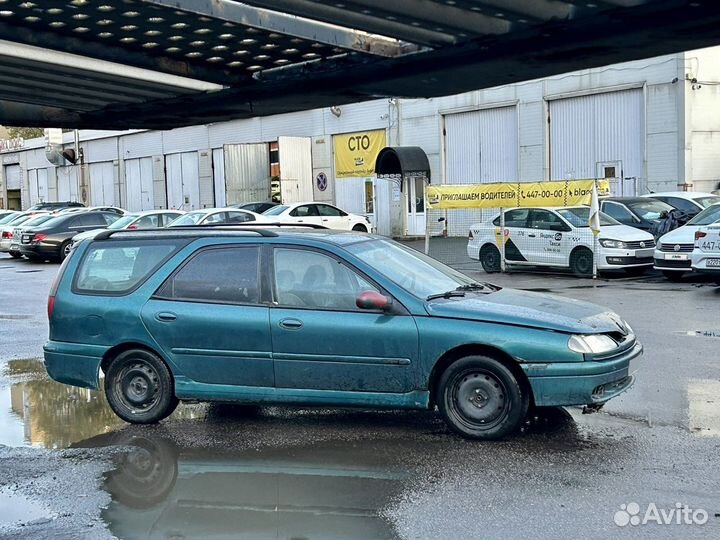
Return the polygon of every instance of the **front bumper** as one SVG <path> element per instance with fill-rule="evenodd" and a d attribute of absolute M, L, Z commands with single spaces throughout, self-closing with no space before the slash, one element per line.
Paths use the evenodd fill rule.
<path fill-rule="evenodd" d="M 637 369 L 643 350 L 642 345 L 637 341 L 633 346 L 610 360 L 541 364 L 522 364 L 521 366 L 525 372 L 532 388 L 536 406 L 554 406 L 595 405 L 604 403 L 627 390 L 634 384 Z"/>
<path fill-rule="evenodd" d="M 697 272 L 704 273 L 716 274 L 720 275 L 720 266 L 709 266 L 707 261 L 712 260 L 720 259 L 720 252 L 701 252 L 696 250 L 692 258 L 692 270 Z"/>
<path fill-rule="evenodd" d="M 628 249 L 604 248 L 600 247 L 598 261 L 598 268 L 607 270 L 631 267 L 652 266 L 654 248 L 636 249 Z"/>

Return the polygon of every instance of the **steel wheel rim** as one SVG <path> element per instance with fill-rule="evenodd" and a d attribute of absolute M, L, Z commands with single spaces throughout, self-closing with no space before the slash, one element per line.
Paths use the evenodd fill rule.
<path fill-rule="evenodd" d="M 576 261 L 576 266 L 578 273 L 585 274 L 589 274 L 592 270 L 592 256 L 588 256 L 588 254 L 583 252 L 577 256 Z"/>
<path fill-rule="evenodd" d="M 451 388 L 451 394 L 452 406 L 456 416 L 463 424 L 473 429 L 481 429 L 486 430 L 491 429 L 501 423 L 509 409 L 510 403 L 506 386 L 498 377 L 488 370 L 469 370 L 457 375 L 453 381 Z"/>
<path fill-rule="evenodd" d="M 63 251 L 64 256 L 66 257 L 70 254 L 71 248 L 71 243 L 70 245 L 69 243 L 64 246 Z"/>
<path fill-rule="evenodd" d="M 495 252 L 491 250 L 487 250 L 484 254 L 483 259 L 485 263 L 485 265 L 489 268 L 495 268 L 498 263 L 498 261 L 496 261 L 496 256 Z"/>
<path fill-rule="evenodd" d="M 122 368 L 116 379 L 114 386 L 115 393 L 125 408 L 134 414 L 146 412 L 156 405 L 160 398 L 160 383 L 158 374 L 153 367 L 144 361 L 137 360 Z"/>

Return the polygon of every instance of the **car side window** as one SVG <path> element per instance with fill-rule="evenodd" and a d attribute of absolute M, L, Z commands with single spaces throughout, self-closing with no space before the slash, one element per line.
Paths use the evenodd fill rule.
<path fill-rule="evenodd" d="M 700 211 L 697 207 L 693 202 L 677 197 L 669 197 L 665 202 L 675 208 L 687 213 L 697 213 Z"/>
<path fill-rule="evenodd" d="M 607 201 L 602 206 L 602 211 L 617 220 L 621 222 L 632 222 L 632 215 L 630 211 L 622 205 L 613 202 Z"/>
<path fill-rule="evenodd" d="M 529 215 L 529 209 L 515 209 L 517 210 L 512 210 L 505 213 L 505 227 L 513 227 L 522 228 L 526 227 Z M 497 225 L 500 226 L 500 220 L 498 217 L 498 221 Z"/>
<path fill-rule="evenodd" d="M 222 223 L 226 221 L 226 217 L 227 213 L 225 212 L 217 212 L 219 213 L 212 214 L 206 217 L 206 219 L 202 222 L 203 224 Z"/>
<path fill-rule="evenodd" d="M 318 211 L 316 205 L 303 205 L 296 208 L 289 214 L 294 217 L 307 217 L 318 216 Z"/>
<path fill-rule="evenodd" d="M 533 210 L 530 215 L 530 222 L 529 227 L 534 229 L 551 230 L 565 230 L 568 228 L 561 218 L 554 213 L 546 210 Z"/>
<path fill-rule="evenodd" d="M 253 215 L 248 213 L 242 212 L 228 212 L 228 223 L 242 223 L 252 221 L 256 221 Z"/>
<path fill-rule="evenodd" d="M 158 291 L 157 296 L 168 299 L 231 304 L 256 304 L 260 301 L 259 278 L 259 249 L 254 246 L 242 246 L 205 249 L 199 252 L 167 280 Z"/>
<path fill-rule="evenodd" d="M 160 226 L 158 222 L 160 216 L 156 215 L 150 215 L 144 216 L 137 220 L 134 225 L 136 229 L 141 229 L 156 228 Z"/>
<path fill-rule="evenodd" d="M 342 215 L 338 209 L 331 206 L 322 204 L 315 205 L 318 209 L 320 216 L 331 217 L 341 217 Z"/>
<path fill-rule="evenodd" d="M 316 251 L 285 248 L 275 248 L 274 253 L 274 279 L 276 298 L 276 303 L 281 306 L 311 309 L 331 309 L 349 311 L 359 310 L 356 305 L 356 297 L 361 293 L 367 291 L 381 292 L 360 275 L 336 259 Z"/>
<path fill-rule="evenodd" d="M 173 221 L 182 215 L 183 214 L 171 214 L 167 213 L 169 214 L 164 214 L 161 216 L 162 222 L 162 227 L 166 226 Z"/>

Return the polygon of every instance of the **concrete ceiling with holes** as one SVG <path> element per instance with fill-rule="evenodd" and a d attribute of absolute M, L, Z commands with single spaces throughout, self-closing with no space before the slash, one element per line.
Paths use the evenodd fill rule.
<path fill-rule="evenodd" d="M 720 2 L 713 0 L 344 0 L 325 2 L 309 0 L 43 0 L 0 0 L 0 124 L 92 128 L 168 128 L 343 104 L 383 97 L 428 97 L 439 96 L 720 43 Z"/>

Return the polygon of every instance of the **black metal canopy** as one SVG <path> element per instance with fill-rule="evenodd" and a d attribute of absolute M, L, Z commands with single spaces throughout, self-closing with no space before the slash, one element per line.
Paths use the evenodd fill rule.
<path fill-rule="evenodd" d="M 426 153 L 421 147 L 413 146 L 404 146 L 402 147 L 386 147 L 381 150 L 376 158 L 375 171 L 378 176 L 397 176 L 401 177 L 417 175 L 424 176 L 429 184 L 431 177 L 431 172 L 429 162 Z"/>
<path fill-rule="evenodd" d="M 37 0 L 0 0 L 0 124 L 84 128 L 166 128 L 331 106 L 383 97 L 428 97 L 444 95 L 720 43 L 720 2 L 713 0 L 345 0 L 323 2 L 310 0 Z"/>

